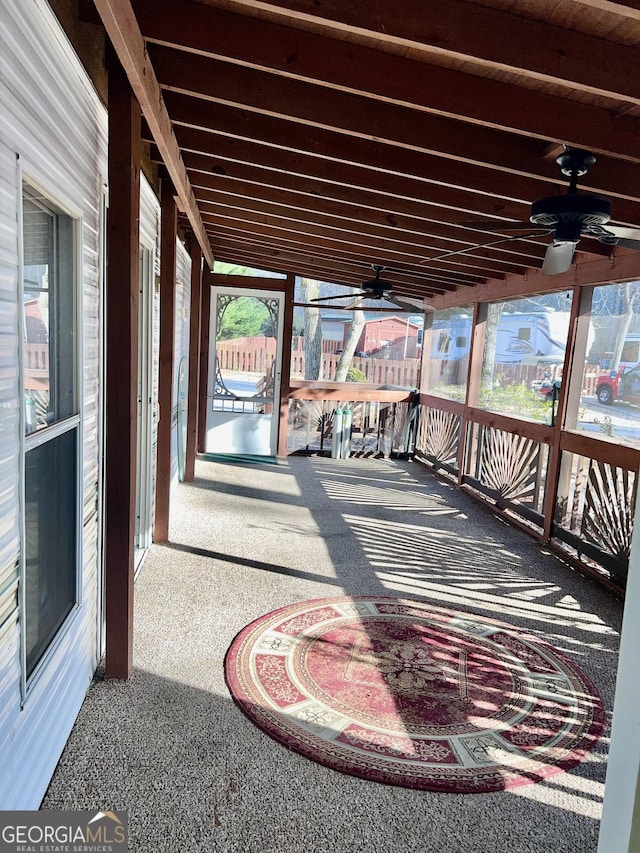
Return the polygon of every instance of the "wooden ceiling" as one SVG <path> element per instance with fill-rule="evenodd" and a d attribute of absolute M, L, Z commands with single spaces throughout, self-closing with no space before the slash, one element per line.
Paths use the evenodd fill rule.
<path fill-rule="evenodd" d="M 141 104 L 153 153 L 168 167 L 184 218 L 202 242 L 208 238 L 215 259 L 351 285 L 372 277 L 371 264 L 383 264 L 396 293 L 431 298 L 463 293 L 482 284 L 538 275 L 550 236 L 496 243 L 501 220 L 528 220 L 532 200 L 566 191 L 567 183 L 554 160 L 565 145 L 590 149 L 598 159 L 580 186 L 612 200 L 614 223 L 640 227 L 640 0 L 483 0 L 403 0 L 277 0 L 94 0 Z M 575 257 L 576 267 L 612 256 L 612 248 L 583 237 Z M 495 220 L 495 229 L 481 232 L 460 226 L 460 221 Z"/>

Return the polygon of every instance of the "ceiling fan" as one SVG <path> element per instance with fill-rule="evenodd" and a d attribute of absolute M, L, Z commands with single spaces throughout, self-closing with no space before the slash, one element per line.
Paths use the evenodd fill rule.
<path fill-rule="evenodd" d="M 557 275 L 570 269 L 576 247 L 581 237 L 594 238 L 607 245 L 619 245 L 640 250 L 640 229 L 608 225 L 611 213 L 611 202 L 595 195 L 578 193 L 577 186 L 578 178 L 586 174 L 589 168 L 597 159 L 592 153 L 581 149 L 567 147 L 556 160 L 563 174 L 570 178 L 567 194 L 543 198 L 533 202 L 529 222 L 462 222 L 460 226 L 476 230 L 500 232 L 518 231 L 527 233 L 511 237 L 504 240 L 553 233 L 553 240 L 547 249 L 541 271 L 545 275 Z"/>
<path fill-rule="evenodd" d="M 381 274 L 384 269 L 383 265 L 371 264 L 372 268 L 375 272 L 375 278 L 369 280 L 362 283 L 360 293 L 330 296 L 311 299 L 310 302 L 321 302 L 342 299 L 357 300 L 350 305 L 342 306 L 346 310 L 366 310 L 366 306 L 363 304 L 366 300 L 385 301 L 391 302 L 403 310 L 414 313 L 432 310 L 420 299 L 414 298 L 403 295 L 394 296 L 392 283 L 381 278 Z"/>

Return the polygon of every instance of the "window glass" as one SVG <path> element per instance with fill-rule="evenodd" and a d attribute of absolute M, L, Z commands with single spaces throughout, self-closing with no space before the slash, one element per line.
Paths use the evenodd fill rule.
<path fill-rule="evenodd" d="M 465 401 L 470 348 L 473 310 L 467 307 L 434 311 L 432 317 L 430 357 L 426 363 L 428 372 L 426 390 L 432 394 L 463 402 Z"/>
<path fill-rule="evenodd" d="M 596 437 L 603 437 L 625 444 L 640 446 L 640 280 L 594 287 L 589 331 L 584 365 L 576 365 L 576 370 L 582 370 L 582 392 L 577 410 L 567 412 L 567 427 L 587 432 Z"/>
<path fill-rule="evenodd" d="M 31 674 L 34 668 L 76 602 L 76 530 L 77 430 L 71 430 L 29 451 L 25 460 L 25 620 L 27 676 Z"/>
<path fill-rule="evenodd" d="M 316 307 L 309 304 L 323 289 L 314 286 L 307 288 L 303 279 L 296 300 L 303 303 L 294 307 L 291 367 L 291 379 L 327 382 L 344 381 L 387 385 L 391 384 L 411 388 L 418 388 L 424 316 L 395 310 L 393 304 L 382 302 L 390 311 L 367 310 L 378 306 L 371 300 L 358 300 L 358 291 L 349 294 L 349 300 L 336 298 L 335 303 L 345 305 L 345 309 L 336 308 L 333 302 Z M 359 306 L 353 310 L 346 310 L 355 300 Z M 346 288 L 333 287 L 343 295 Z"/>
<path fill-rule="evenodd" d="M 242 276 L 275 278 L 286 279 L 286 274 L 270 272 L 265 270 L 225 262 L 215 261 L 213 272 L 217 274 L 236 275 Z"/>
<path fill-rule="evenodd" d="M 74 281 L 74 224 L 71 218 L 58 210 L 46 199 L 34 190 L 25 187 L 23 198 L 23 261 L 24 295 L 23 312 L 25 429 L 27 434 L 46 427 L 77 413 L 75 360 L 76 336 Z"/>
<path fill-rule="evenodd" d="M 25 535 L 23 546 L 22 577 L 25 605 L 21 626 L 26 656 L 26 676 L 31 675 L 77 601 L 78 507 L 78 460 L 79 422 L 77 393 L 77 323 L 76 314 L 75 221 L 33 188 L 23 187 L 23 278 L 24 294 L 22 322 L 24 344 L 23 387 L 25 410 L 24 503 Z M 46 429 L 60 423 L 58 430 Z"/>
<path fill-rule="evenodd" d="M 545 423 L 553 423 L 559 393 L 571 312 L 571 293 L 562 292 L 489 304 L 488 309 L 480 398 L 480 406 L 497 412 Z"/>

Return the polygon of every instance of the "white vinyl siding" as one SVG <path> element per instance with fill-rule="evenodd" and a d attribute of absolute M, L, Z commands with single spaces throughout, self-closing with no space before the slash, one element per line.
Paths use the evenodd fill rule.
<path fill-rule="evenodd" d="M 99 389 L 101 346 L 100 253 L 100 206 L 106 172 L 107 115 L 51 10 L 43 0 L 0 0 L 0 114 L 3 120 L 0 141 L 0 453 L 0 751 L 0 809 L 37 809 L 76 717 L 97 664 L 100 571 L 98 554 L 100 442 L 101 417 Z M 82 305 L 80 358 L 80 442 L 81 552 L 79 580 L 80 605 L 47 652 L 46 664 L 23 696 L 17 586 L 20 549 L 20 456 L 22 427 L 19 358 L 21 326 L 19 316 L 19 205 L 21 172 L 26 181 L 41 186 L 54 201 L 78 216 L 79 268 L 77 300 Z"/>

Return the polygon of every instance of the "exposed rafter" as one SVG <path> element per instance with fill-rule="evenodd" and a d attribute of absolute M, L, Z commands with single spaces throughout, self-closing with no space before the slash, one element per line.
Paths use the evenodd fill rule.
<path fill-rule="evenodd" d="M 566 194 L 569 183 L 554 161 L 567 145 L 595 151 L 598 162 L 580 180 L 580 191 L 611 199 L 613 225 L 640 228 L 640 83 L 619 69 L 639 66 L 640 21 L 630 0 L 540 0 L 540 4 L 516 4 L 502 0 L 452 0 L 440 5 L 411 0 L 399 7 L 379 0 L 364 4 L 335 0 L 312 4 L 305 0 L 98 0 L 110 10 L 124 10 L 122 39 L 133 53 L 130 64 L 151 72 L 175 154 L 179 153 L 192 202 L 218 258 L 349 284 L 358 283 L 373 263 L 381 263 L 397 291 L 456 302 L 495 280 L 507 294 L 517 281 L 533 282 L 540 288 L 561 286 L 560 277 L 539 274 L 555 229 L 535 234 L 527 227 L 532 201 Z M 640 256 L 583 236 L 576 248 L 571 269 L 628 270 Z M 153 144 L 151 156 L 164 163 L 168 152 Z M 144 131 L 149 142 L 157 141 L 157 127 Z M 508 230 L 514 220 L 527 225 L 526 230 Z"/>
<path fill-rule="evenodd" d="M 422 62 L 359 44 L 350 44 L 325 36 L 207 6 L 176 0 L 159 16 L 155 0 L 136 0 L 136 11 L 149 40 L 162 44 L 176 44 L 186 50 L 285 76 L 453 118 L 462 118 L 472 124 L 589 148 L 602 153 L 610 153 L 640 162 L 638 139 L 640 120 L 632 116 L 621 122 L 606 108 L 578 102 L 569 105 L 566 98 Z M 429 13 L 422 5 L 421 16 Z"/>
<path fill-rule="evenodd" d="M 95 6 L 128 78 L 130 84 L 152 133 L 174 186 L 182 207 L 188 216 L 191 227 L 209 264 L 213 266 L 213 257 L 210 246 L 171 125 L 154 70 L 149 60 L 143 38 L 129 0 L 95 0 Z"/>

